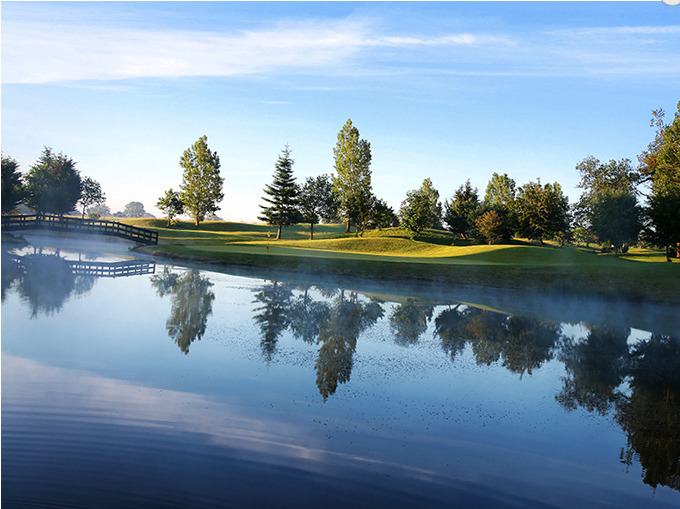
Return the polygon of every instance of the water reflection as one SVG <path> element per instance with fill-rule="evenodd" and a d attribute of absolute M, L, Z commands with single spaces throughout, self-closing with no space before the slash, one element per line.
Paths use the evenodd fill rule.
<path fill-rule="evenodd" d="M 195 341 L 201 339 L 205 333 L 208 319 L 212 312 L 212 305 L 216 295 L 209 289 L 213 286 L 208 277 L 197 270 L 188 270 L 182 276 L 171 271 L 166 267 L 161 274 L 154 275 L 151 279 L 151 283 L 160 297 L 171 296 L 171 313 L 166 322 L 166 329 L 170 338 L 176 343 L 184 354 L 188 354 L 190 345 Z"/>
<path fill-rule="evenodd" d="M 2 299 L 3 303 L 11 288 L 15 288 L 18 294 L 29 306 L 33 319 L 40 314 L 49 315 L 59 311 L 70 297 L 83 295 L 92 290 L 98 278 L 151 274 L 155 271 L 155 262 L 133 260 L 113 262 L 93 261 L 83 261 L 83 253 L 78 252 L 78 260 L 70 260 L 57 249 L 53 252 L 43 252 L 43 248 L 34 248 L 31 254 L 18 255 L 2 249 Z"/>
<path fill-rule="evenodd" d="M 626 435 L 627 443 L 621 450 L 621 463 L 642 465 L 644 482 L 652 487 L 665 486 L 680 491 L 680 341 L 678 337 L 657 334 L 641 339 L 632 335 L 630 327 L 580 323 L 575 327 L 553 321 L 496 311 L 460 302 L 442 305 L 435 301 L 404 296 L 399 303 L 351 290 L 273 280 L 260 282 L 246 297 L 252 304 L 252 321 L 260 332 L 252 347 L 268 363 L 276 359 L 278 342 L 286 331 L 296 340 L 318 347 L 313 368 L 318 393 L 325 402 L 343 385 L 350 383 L 360 336 L 381 321 L 396 345 L 417 348 L 424 343 L 428 330 L 433 331 L 435 343 L 453 363 L 464 358 L 472 359 L 477 366 L 500 366 L 523 382 L 550 361 L 559 361 L 565 368 L 556 391 L 555 400 L 566 412 L 587 412 L 615 422 Z M 36 252 L 21 257 L 2 252 L 2 298 L 13 291 L 29 304 L 32 315 L 57 313 L 70 296 L 87 294 L 103 272 L 60 256 Z M 192 269 L 165 269 L 149 277 L 151 284 L 159 298 L 170 298 L 170 314 L 166 321 L 166 334 L 187 355 L 192 344 L 205 336 L 216 298 L 213 283 L 207 273 Z M 243 318 L 220 317 L 231 321 Z M 567 333 L 571 328 L 582 332 Z"/>

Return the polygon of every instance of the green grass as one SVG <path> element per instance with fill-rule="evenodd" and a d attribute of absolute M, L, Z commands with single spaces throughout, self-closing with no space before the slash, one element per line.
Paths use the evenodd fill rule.
<path fill-rule="evenodd" d="M 480 285 L 511 288 L 531 288 L 539 291 L 602 295 L 632 299 L 641 299 L 680 303 L 680 262 L 666 263 L 662 250 L 634 249 L 620 257 L 601 253 L 591 248 L 571 246 L 561 247 L 548 243 L 543 247 L 527 241 L 518 240 L 508 245 L 474 245 L 446 232 L 429 230 L 414 240 L 409 239 L 405 231 L 398 229 L 365 232 L 362 238 L 345 232 L 344 225 L 315 225 L 315 240 L 309 241 L 309 225 L 296 225 L 285 229 L 281 241 L 274 240 L 276 229 L 267 225 L 224 222 L 204 222 L 197 227 L 186 221 L 167 229 L 165 220 L 135 219 L 124 222 L 153 229 L 159 232 L 159 245 L 139 248 L 149 253 L 186 260 L 328 274 L 348 275 L 369 278 L 429 280 L 454 285 Z"/>

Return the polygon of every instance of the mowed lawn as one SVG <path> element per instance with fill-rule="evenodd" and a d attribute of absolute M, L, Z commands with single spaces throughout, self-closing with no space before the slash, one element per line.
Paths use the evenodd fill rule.
<path fill-rule="evenodd" d="M 301 224 L 284 229 L 282 240 L 275 240 L 276 228 L 265 225 L 211 221 L 201 223 L 198 228 L 188 221 L 168 228 L 164 219 L 129 219 L 126 223 L 159 231 L 159 245 L 141 248 L 148 253 L 198 261 L 314 272 L 323 271 L 336 274 L 393 279 L 417 279 L 459 284 L 478 284 L 503 287 L 529 287 L 549 290 L 592 293 L 629 298 L 641 298 L 680 303 L 680 262 L 666 263 L 663 251 L 651 249 L 634 249 L 620 257 L 601 253 L 593 247 L 559 246 L 549 243 L 543 248 L 537 243 L 519 240 L 507 245 L 475 245 L 448 232 L 428 230 L 414 240 L 409 239 L 405 231 L 397 228 L 365 232 L 361 238 L 345 232 L 344 225 L 314 225 L 314 240 L 309 240 L 309 225 Z"/>

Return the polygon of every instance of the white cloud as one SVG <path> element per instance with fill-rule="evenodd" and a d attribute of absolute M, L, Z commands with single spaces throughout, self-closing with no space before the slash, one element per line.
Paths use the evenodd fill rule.
<path fill-rule="evenodd" d="M 42 83 L 85 80 L 114 80 L 145 77 L 237 76 L 284 69 L 336 68 L 347 63 L 364 49 L 372 47 L 475 46 L 490 44 L 513 44 L 507 38 L 468 34 L 451 34 L 434 37 L 402 36 L 375 36 L 365 23 L 353 21 L 323 22 L 308 21 L 295 24 L 279 24 L 270 29 L 245 31 L 233 34 L 179 30 L 159 32 L 113 28 L 94 28 L 36 23 L 9 23 L 3 27 L 3 83 Z"/>

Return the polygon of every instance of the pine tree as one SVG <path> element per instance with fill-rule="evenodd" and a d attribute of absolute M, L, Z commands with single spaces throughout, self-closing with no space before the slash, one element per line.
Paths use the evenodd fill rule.
<path fill-rule="evenodd" d="M 291 157 L 291 152 L 287 144 L 276 162 L 272 183 L 265 186 L 264 191 L 265 195 L 262 199 L 270 205 L 259 205 L 263 213 L 257 218 L 278 227 L 276 240 L 281 238 L 282 228 L 297 222 L 300 218 L 298 199 L 298 189 L 293 172 L 294 161 Z"/>
<path fill-rule="evenodd" d="M 186 212 L 194 218 L 196 226 L 208 216 L 215 212 L 219 209 L 218 204 L 224 197 L 222 189 L 224 179 L 220 175 L 220 160 L 216 152 L 211 152 L 207 145 L 207 137 L 204 135 L 188 149 L 184 153 L 180 160 L 180 165 L 184 168 L 183 181 L 181 185 L 181 198 L 184 203 Z"/>

